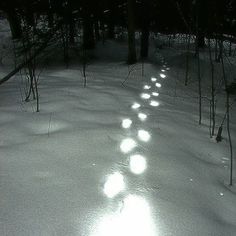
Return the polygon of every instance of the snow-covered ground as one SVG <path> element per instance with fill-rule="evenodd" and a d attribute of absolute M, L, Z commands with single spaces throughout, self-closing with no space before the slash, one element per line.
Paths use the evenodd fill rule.
<path fill-rule="evenodd" d="M 137 64 L 127 81 L 122 85 L 128 73 L 128 69 L 124 62 L 126 55 L 125 45 L 108 41 L 105 45 L 99 44 L 96 53 L 99 60 L 90 64 L 87 69 L 88 81 L 87 87 L 83 89 L 83 81 L 79 67 L 75 65 L 66 70 L 62 66 L 45 68 L 40 77 L 40 113 L 35 113 L 35 101 L 23 103 L 24 89 L 20 74 L 1 86 L 0 91 L 0 236 L 162 236 L 231 236 L 236 235 L 236 196 L 235 187 L 228 188 L 229 160 L 227 136 L 224 130 L 224 142 L 218 143 L 209 138 L 207 102 L 205 104 L 203 125 L 199 126 L 196 93 L 193 89 L 188 91 L 183 85 L 184 69 L 178 64 L 182 56 L 169 49 L 164 49 L 155 53 L 153 48 L 151 55 L 152 60 L 144 65 L 144 76 L 142 76 L 141 64 Z M 235 114 L 232 113 L 232 131 L 233 145 L 236 141 L 236 127 Z M 219 120 L 224 111 L 224 101 L 219 107 Z"/>

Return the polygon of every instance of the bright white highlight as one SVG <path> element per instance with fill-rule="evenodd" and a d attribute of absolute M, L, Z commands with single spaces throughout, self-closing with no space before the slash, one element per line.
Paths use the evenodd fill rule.
<path fill-rule="evenodd" d="M 136 143 L 133 139 L 129 138 L 127 138 L 123 140 L 120 145 L 120 148 L 123 153 L 127 153 L 129 152 L 136 147 Z"/>
<path fill-rule="evenodd" d="M 139 130 L 138 132 L 138 136 L 141 141 L 148 142 L 149 141 L 151 137 L 148 131 L 143 130 Z"/>
<path fill-rule="evenodd" d="M 161 88 L 161 84 L 159 83 L 154 84 L 157 86 L 155 87 Z"/>
<path fill-rule="evenodd" d="M 145 90 L 149 90 L 151 87 L 152 86 L 146 85 L 143 87 Z"/>
<path fill-rule="evenodd" d="M 159 96 L 159 93 L 155 92 L 153 92 L 152 95 L 156 97 Z"/>
<path fill-rule="evenodd" d="M 166 78 L 166 75 L 161 73 L 160 76 L 162 78 Z"/>
<path fill-rule="evenodd" d="M 150 94 L 146 93 L 142 93 L 141 96 L 141 98 L 145 99 L 149 99 L 151 97 Z"/>
<path fill-rule="evenodd" d="M 123 175 L 118 172 L 115 172 L 115 173 L 109 176 L 108 177 L 103 190 L 107 197 L 112 198 L 125 189 L 125 186 L 124 179 Z"/>
<path fill-rule="evenodd" d="M 130 128 L 132 124 L 132 120 L 128 119 L 124 119 L 122 122 L 122 127 L 126 129 Z"/>
<path fill-rule="evenodd" d="M 102 219 L 100 219 L 97 226 L 91 236 L 159 236 L 159 232 L 156 229 L 154 221 L 151 213 L 151 209 L 146 199 L 137 195 L 133 195 L 129 194 L 129 195 L 125 197 L 118 209 L 114 213 L 114 211 L 110 214 L 105 215 Z"/>
<path fill-rule="evenodd" d="M 133 109 L 137 109 L 140 108 L 141 105 L 137 103 L 134 103 L 132 106 Z"/>
<path fill-rule="evenodd" d="M 130 158 L 130 169 L 132 173 L 137 174 L 141 174 L 145 171 L 146 167 L 146 160 L 142 155 L 136 154 L 137 155 L 132 155 Z"/>
<path fill-rule="evenodd" d="M 152 77 L 151 80 L 152 82 L 156 82 L 158 80 L 154 77 Z"/>
<path fill-rule="evenodd" d="M 163 69 L 160 71 L 165 72 L 165 70 Z"/>
<path fill-rule="evenodd" d="M 147 116 L 147 115 L 143 113 L 139 113 L 138 115 L 139 119 L 143 121 L 146 120 Z"/>
<path fill-rule="evenodd" d="M 152 100 L 150 103 L 151 106 L 156 107 L 160 105 L 159 102 Z"/>

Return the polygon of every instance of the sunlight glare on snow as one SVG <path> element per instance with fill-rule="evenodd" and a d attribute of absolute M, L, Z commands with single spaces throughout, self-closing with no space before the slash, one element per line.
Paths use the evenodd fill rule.
<path fill-rule="evenodd" d="M 152 82 L 156 82 L 158 80 L 154 77 L 152 77 L 151 80 Z"/>
<path fill-rule="evenodd" d="M 123 153 L 127 153 L 129 152 L 136 147 L 136 143 L 133 139 L 129 138 L 127 138 L 123 140 L 120 145 L 120 148 Z"/>
<path fill-rule="evenodd" d="M 130 119 L 124 119 L 122 122 L 122 127 L 126 129 L 130 128 L 132 124 L 132 120 Z"/>
<path fill-rule="evenodd" d="M 100 219 L 96 228 L 91 236 L 150 236 L 159 236 L 159 234 L 156 230 L 155 224 L 151 212 L 151 208 L 149 204 L 146 199 L 140 196 L 136 195 L 129 194 L 129 195 L 125 197 L 120 206 L 116 211 L 106 215 Z"/>
<path fill-rule="evenodd" d="M 132 173 L 137 174 L 141 174 L 145 171 L 146 167 L 146 159 L 141 155 L 138 154 L 130 156 L 130 169 Z"/>
<path fill-rule="evenodd" d="M 166 78 L 166 75 L 162 73 L 160 75 L 161 78 Z"/>
<path fill-rule="evenodd" d="M 150 136 L 151 137 L 149 132 L 144 130 L 139 130 L 138 132 L 138 136 L 141 141 L 147 142 L 150 140 Z"/>
<path fill-rule="evenodd" d="M 156 87 L 161 88 L 161 84 L 160 83 L 156 83 Z"/>
<path fill-rule="evenodd" d="M 139 113 L 138 115 L 139 119 L 143 121 L 146 120 L 147 116 L 147 115 L 143 113 Z"/>
<path fill-rule="evenodd" d="M 149 90 L 151 87 L 152 86 L 146 85 L 143 87 L 145 90 Z"/>
<path fill-rule="evenodd" d="M 109 176 L 108 177 L 103 190 L 107 197 L 112 198 L 125 189 L 125 187 L 124 178 L 122 174 L 118 172 L 115 172 L 115 173 Z"/>
<path fill-rule="evenodd" d="M 159 102 L 152 100 L 150 103 L 151 106 L 156 107 L 160 105 Z"/>
<path fill-rule="evenodd" d="M 152 92 L 152 95 L 156 97 L 159 96 L 159 93 L 155 92 Z"/>
<path fill-rule="evenodd" d="M 137 103 L 134 103 L 132 106 L 133 109 L 137 109 L 140 108 L 141 105 Z"/>
<path fill-rule="evenodd" d="M 150 94 L 146 93 L 142 93 L 141 96 L 142 99 L 149 99 L 151 97 Z"/>

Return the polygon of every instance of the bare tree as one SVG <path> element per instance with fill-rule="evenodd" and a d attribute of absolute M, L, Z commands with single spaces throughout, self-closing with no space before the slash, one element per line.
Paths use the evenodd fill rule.
<path fill-rule="evenodd" d="M 135 18 L 134 14 L 135 2 L 134 0 L 127 0 L 128 2 L 128 64 L 132 64 L 136 63 L 137 59 L 136 54 L 135 34 L 135 22 L 134 18 Z"/>

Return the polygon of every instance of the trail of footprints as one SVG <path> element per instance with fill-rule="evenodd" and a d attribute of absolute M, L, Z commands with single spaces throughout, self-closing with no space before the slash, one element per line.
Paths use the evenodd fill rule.
<path fill-rule="evenodd" d="M 147 167 L 147 162 L 146 157 L 142 154 L 148 149 L 144 146 L 151 140 L 151 133 L 144 129 L 139 129 L 135 132 L 137 136 L 135 138 L 129 137 L 122 140 L 120 144 L 120 148 L 121 152 L 129 156 L 125 167 L 128 167 L 131 173 L 138 175 L 144 173 Z M 167 78 L 166 72 L 170 70 L 162 56 L 160 56 L 161 61 L 163 65 L 158 76 L 150 78 L 150 82 L 143 85 L 143 90 L 140 95 L 142 102 L 134 102 L 131 106 L 131 110 L 136 113 L 139 121 L 143 124 L 148 120 L 149 115 L 144 112 L 145 108 L 150 107 L 156 108 L 161 105 L 157 99 L 159 95 L 159 92 L 162 86 L 162 82 Z M 114 197 L 125 190 L 126 186 L 125 185 L 124 176 L 119 172 L 117 171 L 112 174 L 108 176 L 104 185 L 103 191 L 106 196 L 110 198 Z M 122 119 L 121 127 L 125 130 L 129 130 L 136 127 L 133 121 L 129 118 Z M 155 186 L 140 186 L 139 189 L 141 191 L 149 191 L 155 190 L 158 188 Z M 221 197 L 224 196 L 224 192 L 217 192 Z M 140 152 L 136 150 L 141 147 L 142 151 Z M 193 182 L 192 177 L 188 181 Z M 138 144 L 137 139 L 139 142 Z"/>
<path fill-rule="evenodd" d="M 161 82 L 167 77 L 165 73 L 170 70 L 162 56 L 161 61 L 163 64 L 162 68 L 158 77 L 150 77 L 150 83 L 146 83 L 143 87 L 143 90 L 140 95 L 141 100 L 144 105 L 138 102 L 134 102 L 131 106 L 131 110 L 137 114 L 138 119 L 142 124 L 148 120 L 148 115 L 143 111 L 147 106 L 155 108 L 159 106 L 160 104 L 157 98 L 159 95 L 159 91 L 162 86 Z M 143 174 L 147 167 L 147 161 L 144 155 L 139 152 L 135 151 L 137 147 L 144 147 L 141 149 L 145 150 L 145 144 L 150 141 L 151 137 L 150 132 L 144 129 L 139 129 L 136 133 L 137 137 L 134 138 L 128 137 L 122 140 L 120 144 L 120 149 L 122 153 L 129 155 L 129 165 L 128 163 L 129 169 L 133 174 L 138 175 Z M 125 189 L 125 185 L 124 176 L 118 171 L 108 176 L 106 181 L 104 185 L 103 191 L 107 197 L 112 198 L 114 197 Z M 126 118 L 122 120 L 121 126 L 124 130 L 128 130 L 135 125 L 133 121 L 129 118 Z M 138 139 L 140 143 L 137 142 Z"/>

